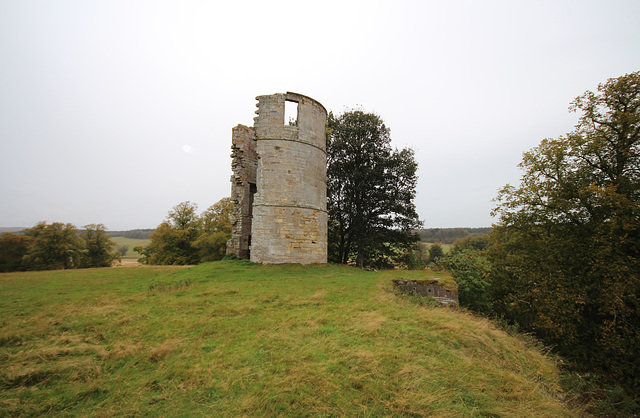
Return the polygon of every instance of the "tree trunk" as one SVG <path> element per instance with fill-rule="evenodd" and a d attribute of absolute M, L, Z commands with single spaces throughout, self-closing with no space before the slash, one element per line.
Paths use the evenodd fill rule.
<path fill-rule="evenodd" d="M 357 259 L 356 263 L 358 268 L 363 268 L 364 262 L 364 252 L 362 248 L 359 248 L 358 251 L 357 255 Z"/>

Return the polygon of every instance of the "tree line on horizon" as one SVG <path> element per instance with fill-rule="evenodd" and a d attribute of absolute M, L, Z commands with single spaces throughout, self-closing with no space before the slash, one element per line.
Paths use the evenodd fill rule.
<path fill-rule="evenodd" d="M 121 260 L 122 253 L 116 249 L 116 243 L 111 240 L 107 234 L 106 229 L 103 224 L 92 224 L 84 226 L 84 230 L 78 230 L 73 224 L 57 222 L 51 223 L 41 222 L 31 228 L 25 229 L 19 233 L 7 232 L 0 235 L 0 272 L 66 269 L 101 267 L 109 267 Z"/>
<path fill-rule="evenodd" d="M 460 227 L 456 228 L 435 228 L 419 229 L 415 231 L 422 242 L 446 244 L 453 244 L 456 240 L 464 238 L 468 236 L 473 236 L 489 234 L 491 230 L 491 227 L 487 227 L 465 228 Z"/>
<path fill-rule="evenodd" d="M 149 239 L 150 235 L 157 229 L 131 229 L 133 230 L 113 231 L 107 231 L 107 234 L 111 237 L 121 237 L 135 239 Z"/>

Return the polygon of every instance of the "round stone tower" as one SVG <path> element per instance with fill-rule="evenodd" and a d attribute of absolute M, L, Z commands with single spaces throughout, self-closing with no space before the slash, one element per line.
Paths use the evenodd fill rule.
<path fill-rule="evenodd" d="M 256 193 L 253 197 L 250 246 L 250 258 L 252 262 L 267 263 L 327 263 L 326 164 L 326 137 L 325 128 L 327 113 L 324 107 L 312 98 L 289 92 L 285 94 L 277 94 L 257 97 L 257 116 L 254 120 L 256 151 L 258 158 Z M 297 103 L 297 120 L 294 124 L 285 123 L 285 102 Z"/>

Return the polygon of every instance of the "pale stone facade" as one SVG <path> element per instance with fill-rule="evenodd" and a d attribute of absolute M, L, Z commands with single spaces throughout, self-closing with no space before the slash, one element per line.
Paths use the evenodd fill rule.
<path fill-rule="evenodd" d="M 326 139 L 325 128 L 327 113 L 322 105 L 309 97 L 289 92 L 285 94 L 277 94 L 257 97 L 258 116 L 254 119 L 254 129 L 240 125 L 233 129 L 232 143 L 233 157 L 232 198 L 235 204 L 232 237 L 228 244 L 227 253 L 259 263 L 327 263 L 326 164 Z M 297 103 L 297 125 L 285 125 L 285 105 L 287 101 Z"/>

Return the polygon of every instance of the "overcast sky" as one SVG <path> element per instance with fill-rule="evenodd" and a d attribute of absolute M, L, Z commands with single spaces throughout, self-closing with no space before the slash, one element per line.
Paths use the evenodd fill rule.
<path fill-rule="evenodd" d="M 566 1 L 346 1 L 136 1 L 0 0 L 0 227 L 32 226 L 39 222 L 102 223 L 112 230 L 156 227 L 174 205 L 187 200 L 198 204 L 201 211 L 230 193 L 230 131 L 238 124 L 253 125 L 255 96 L 293 91 L 312 97 L 335 113 L 357 106 L 380 115 L 390 128 L 394 147 L 414 147 L 419 165 L 417 210 L 426 227 L 491 226 L 490 212 L 498 189 L 507 183 L 517 184 L 521 174 L 517 167 L 523 153 L 546 137 L 555 138 L 572 130 L 578 118 L 566 110 L 573 98 L 605 81 L 640 69 L 640 0 Z"/>

